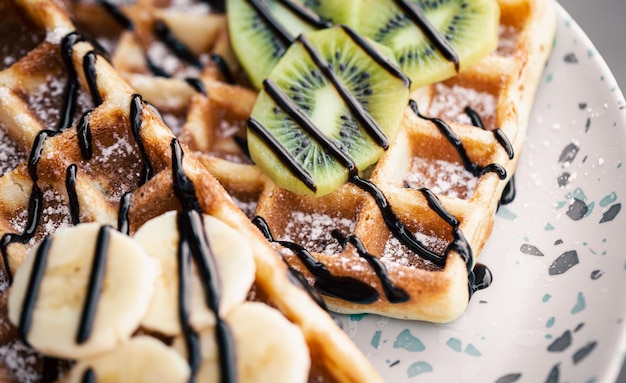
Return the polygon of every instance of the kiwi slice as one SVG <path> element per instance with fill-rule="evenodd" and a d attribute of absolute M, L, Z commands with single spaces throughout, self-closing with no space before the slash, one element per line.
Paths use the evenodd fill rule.
<path fill-rule="evenodd" d="M 296 0 L 227 0 L 227 15 L 230 38 L 234 50 L 251 83 L 255 88 L 260 89 L 264 80 L 295 38 L 302 33 L 328 27 L 333 24 Z M 331 0 L 319 1 L 315 4 L 319 10 L 329 13 L 333 13 L 332 8 L 342 8 L 342 2 L 332 2 L 335 6 L 330 6 Z"/>
<path fill-rule="evenodd" d="M 358 24 L 354 27 L 364 35 L 392 49 L 400 67 L 412 79 L 412 89 L 436 82 L 444 80 L 471 66 L 497 48 L 498 30 L 500 11 L 497 2 L 493 0 L 363 0 Z"/>
<path fill-rule="evenodd" d="M 395 139 L 409 96 L 410 81 L 397 67 L 390 50 L 360 36 L 346 26 L 336 26 L 331 28 L 307 33 L 296 39 L 269 75 L 253 109 L 248 125 L 248 147 L 253 161 L 269 175 L 277 186 L 301 194 L 320 196 L 328 193 L 345 183 L 349 175 L 366 168 L 377 161 L 387 146 Z"/>

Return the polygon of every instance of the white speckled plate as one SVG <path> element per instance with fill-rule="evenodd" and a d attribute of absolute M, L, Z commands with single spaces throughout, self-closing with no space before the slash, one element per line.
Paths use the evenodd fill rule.
<path fill-rule="evenodd" d="M 457 321 L 444 325 L 392 320 L 375 315 L 336 316 L 344 328 L 389 382 L 555 382 L 613 383 L 618 375 L 626 348 L 626 294 L 623 290 L 626 286 L 626 213 L 620 211 L 626 192 L 626 105 L 611 73 L 586 36 L 566 12 L 559 8 L 558 27 L 554 50 L 542 78 L 531 119 L 527 139 L 516 176 L 517 196 L 513 203 L 500 208 L 493 234 L 480 258 L 494 273 L 494 282 L 490 287 L 475 294 L 466 313 Z"/>

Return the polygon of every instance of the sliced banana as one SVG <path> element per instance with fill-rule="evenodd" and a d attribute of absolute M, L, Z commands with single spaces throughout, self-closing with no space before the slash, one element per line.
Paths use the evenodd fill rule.
<path fill-rule="evenodd" d="M 226 321 L 234 335 L 235 342 L 238 380 L 243 383 L 262 383 L 266 382 L 281 383 L 288 383 L 307 382 L 310 366 L 310 360 L 308 348 L 303 335 L 299 328 L 287 320 L 276 310 L 264 304 L 255 302 L 245 302 L 237 307 L 226 317 Z M 210 327 L 200 333 L 200 347 L 203 360 L 195 378 L 198 382 L 211 383 L 219 381 L 219 352 L 215 337 L 214 327 Z M 185 340 L 181 336 L 174 340 L 173 347 L 186 356 Z"/>
<path fill-rule="evenodd" d="M 179 302 L 178 271 L 177 254 L 180 236 L 177 226 L 176 212 L 170 211 L 147 222 L 135 233 L 135 238 L 147 252 L 161 263 L 161 274 L 156 283 L 155 290 L 148 312 L 141 323 L 145 328 L 171 336 L 181 334 L 181 328 L 178 312 Z M 235 306 L 244 301 L 254 281 L 255 275 L 255 265 L 251 247 L 246 238 L 237 231 L 215 217 L 204 215 L 204 224 L 212 252 L 216 259 L 221 285 L 221 294 L 220 315 L 224 316 Z M 204 292 L 194 262 L 192 262 L 190 284 L 190 324 L 198 330 L 215 324 L 215 317 L 206 304 Z"/>
<path fill-rule="evenodd" d="M 23 316 L 32 318 L 31 324 L 24 330 L 27 341 L 36 349 L 46 355 L 71 359 L 86 357 L 112 349 L 129 338 L 137 328 L 147 309 L 159 271 L 159 264 L 149 257 L 142 248 L 131 238 L 112 229 L 96 223 L 87 223 L 58 230 L 50 239 L 50 246 L 32 311 L 26 310 Z M 9 318 L 15 325 L 19 325 L 34 264 L 40 244 L 33 248 L 22 265 L 17 271 L 9 296 Z M 104 257 L 101 288 L 90 291 L 100 293 L 93 301 L 95 312 L 93 321 L 81 320 L 88 300 L 90 278 L 98 249 L 98 237 L 101 230 L 109 234 L 108 245 L 102 246 Z M 81 323 L 87 324 L 83 332 L 85 339 L 79 341 L 78 336 Z"/>
<path fill-rule="evenodd" d="M 113 350 L 104 354 L 81 360 L 73 366 L 64 381 L 68 383 L 89 381 L 83 379 L 89 374 L 93 374 L 93 381 L 100 383 L 126 382 L 145 383 L 159 382 L 168 383 L 185 383 L 189 381 L 190 369 L 185 359 L 177 352 L 154 338 L 147 336 L 137 336 Z"/>

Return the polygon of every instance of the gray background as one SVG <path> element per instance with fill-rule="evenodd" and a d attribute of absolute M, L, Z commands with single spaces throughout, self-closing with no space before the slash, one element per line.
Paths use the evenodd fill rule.
<path fill-rule="evenodd" d="M 607 63 L 621 88 L 622 92 L 626 93 L 626 0 L 557 0 L 583 29 Z"/>
<path fill-rule="evenodd" d="M 583 29 L 607 63 L 618 83 L 622 91 L 626 93 L 626 0 L 558 0 L 565 9 Z M 626 365 L 622 370 L 618 379 L 618 383 L 626 383 Z"/>

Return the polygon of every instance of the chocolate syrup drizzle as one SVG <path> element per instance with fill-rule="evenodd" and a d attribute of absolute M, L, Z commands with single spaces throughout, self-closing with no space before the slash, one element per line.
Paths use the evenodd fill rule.
<path fill-rule="evenodd" d="M 124 234 L 129 235 L 130 231 L 130 226 L 129 213 L 132 200 L 132 192 L 126 192 L 121 197 L 118 211 L 117 230 Z"/>
<path fill-rule="evenodd" d="M 178 140 L 174 138 L 171 143 L 172 153 L 172 169 L 174 193 L 183 208 L 177 215 L 177 222 L 180 239 L 178 248 L 179 282 L 179 317 L 184 336 L 189 357 L 189 364 L 192 372 L 190 381 L 193 381 L 201 359 L 198 336 L 189 322 L 188 294 L 190 262 L 193 261 L 197 267 L 203 288 L 206 306 L 216 315 L 215 335 L 219 350 L 220 370 L 220 379 L 223 383 L 236 381 L 237 377 L 235 343 L 232 332 L 219 313 L 219 306 L 221 298 L 221 286 L 216 264 L 204 226 L 200 204 L 196 195 L 195 186 L 185 173 L 183 166 L 183 152 Z"/>
<path fill-rule="evenodd" d="M 511 203 L 515 199 L 516 195 L 516 190 L 515 175 L 512 175 L 509 181 L 505 187 L 502 194 L 500 201 L 500 205 L 505 205 Z"/>
<path fill-rule="evenodd" d="M 35 306 L 38 296 L 40 290 L 40 286 L 44 275 L 47 263 L 47 259 L 52 242 L 51 237 L 46 237 L 41 242 L 36 252 L 23 303 L 18 325 L 18 329 L 22 338 L 25 343 L 28 343 L 26 339 L 32 323 L 32 318 Z"/>
<path fill-rule="evenodd" d="M 98 0 L 98 2 L 105 10 L 120 26 L 126 30 L 130 31 L 134 31 L 134 25 L 132 21 L 123 13 L 117 5 L 107 0 Z"/>
<path fill-rule="evenodd" d="M 340 244 L 344 249 L 348 244 L 352 244 L 356 249 L 359 255 L 367 261 L 374 271 L 379 279 L 380 279 L 383 290 L 388 301 L 392 303 L 399 303 L 409 301 L 409 296 L 406 291 L 394 285 L 393 281 L 390 279 L 385 266 L 381 260 L 368 252 L 360 239 L 355 235 L 350 235 L 346 237 L 338 230 L 333 230 L 331 234 Z"/>
<path fill-rule="evenodd" d="M 71 164 L 66 170 L 66 179 L 65 183 L 68 196 L 70 211 L 71 220 L 73 225 L 76 225 L 80 223 L 80 205 L 78 200 L 78 196 L 76 190 L 76 176 L 77 168 L 76 164 Z"/>
<path fill-rule="evenodd" d="M 24 244 L 30 241 L 34 236 L 40 221 L 43 210 L 43 192 L 37 183 L 38 177 L 36 169 L 38 163 L 41 157 L 44 143 L 47 138 L 56 133 L 47 130 L 43 130 L 36 135 L 28 161 L 28 172 L 33 183 L 29 200 L 28 219 L 22 234 L 12 233 L 5 233 L 0 241 L 0 247 L 7 279 L 9 286 L 13 281 L 13 276 L 8 257 L 8 246 L 12 243 L 18 242 Z"/>
<path fill-rule="evenodd" d="M 500 128 L 492 129 L 492 133 L 498 142 L 506 152 L 509 159 L 513 159 L 515 154 L 514 149 L 511 143 L 503 132 Z M 473 125 L 486 131 L 486 129 L 479 114 L 470 107 L 468 105 L 464 110 L 466 114 L 470 117 Z"/>
<path fill-rule="evenodd" d="M 165 22 L 161 20 L 154 20 L 153 29 L 156 37 L 168 47 L 172 52 L 175 55 L 183 61 L 193 66 L 198 69 L 202 69 L 202 63 L 188 47 L 175 37 Z"/>
<path fill-rule="evenodd" d="M 88 111 L 82 115 L 77 127 L 77 134 L 78 142 L 82 157 L 86 160 L 90 160 L 93 155 L 92 142 L 92 138 L 91 131 L 89 127 L 89 121 L 92 111 Z"/>
<path fill-rule="evenodd" d="M 445 138 L 453 145 L 462 161 L 464 168 L 475 176 L 479 177 L 489 172 L 494 172 L 502 180 L 506 178 L 507 174 L 506 170 L 501 164 L 490 164 L 484 167 L 481 167 L 477 164 L 471 161 L 462 142 L 446 122 L 438 118 L 425 116 L 419 112 L 417 104 L 414 100 L 409 100 L 409 105 L 412 111 L 420 118 L 433 122 Z"/>
<path fill-rule="evenodd" d="M 378 298 L 379 294 L 377 290 L 368 284 L 358 279 L 346 276 L 337 276 L 332 274 L 324 264 L 315 259 L 305 247 L 290 241 L 277 240 L 273 237 L 266 221 L 261 217 L 257 216 L 252 221 L 261 231 L 268 241 L 278 244 L 292 251 L 300 260 L 306 268 L 315 278 L 314 287 L 319 291 L 325 295 L 334 297 L 351 302 L 363 304 L 367 304 L 375 302 Z"/>
<path fill-rule="evenodd" d="M 290 281 L 295 285 L 305 290 L 308 294 L 320 307 L 326 311 L 329 311 L 324 300 L 321 296 L 318 290 L 314 289 L 308 282 L 303 274 L 299 271 L 292 267 L 292 265 L 286 260 L 282 254 L 278 253 L 286 266 L 288 271 L 287 275 Z M 261 216 L 257 216 L 252 219 L 252 223 L 258 228 L 268 241 L 274 242 L 272 234 L 266 221 Z"/>
<path fill-rule="evenodd" d="M 110 241 L 110 228 L 107 226 L 102 226 L 99 230 L 97 238 L 87 291 L 87 294 L 81 315 L 78 331 L 76 335 L 76 342 L 80 344 L 84 343 L 88 340 L 92 330 L 100 295 L 102 291 L 109 243 Z"/>
<path fill-rule="evenodd" d="M 506 136 L 499 127 L 491 131 L 493 135 L 506 152 L 509 159 L 514 159 L 514 148 Z M 515 182 L 514 175 L 512 175 L 504 189 L 499 204 L 504 205 L 511 203 L 514 199 L 516 194 Z M 470 117 L 473 125 L 485 130 L 481 117 L 470 107 L 468 105 L 465 109 L 466 114 Z"/>
<path fill-rule="evenodd" d="M 63 105 L 61 109 L 60 116 L 57 127 L 57 131 L 62 131 L 71 126 L 75 112 L 79 86 L 78 77 L 72 61 L 73 45 L 84 40 L 83 36 L 77 33 L 71 33 L 63 37 L 61 44 L 62 57 L 68 77 L 64 90 Z"/>
<path fill-rule="evenodd" d="M 92 97 L 95 106 L 101 105 L 103 101 L 99 93 L 97 86 L 97 75 L 95 66 L 95 62 L 97 57 L 96 51 L 88 51 L 83 58 L 83 69 L 85 76 L 86 81 Z"/>
<path fill-rule="evenodd" d="M 248 4 L 253 8 L 259 17 L 273 33 L 280 42 L 283 47 L 277 54 L 281 57 L 287 47 L 294 41 L 293 35 L 288 31 L 284 27 L 272 14 L 265 2 L 257 0 L 247 0 Z M 278 0 L 282 4 L 296 16 L 316 29 L 329 28 L 332 24 L 321 18 L 309 9 L 297 3 L 287 0 Z"/>
<path fill-rule="evenodd" d="M 424 14 L 421 8 L 414 2 L 407 0 L 394 0 L 395 3 L 404 11 L 406 15 L 422 32 L 441 53 L 445 59 L 453 63 L 457 72 L 459 71 L 460 64 L 458 55 L 452 46 L 448 42 L 445 36 L 440 33 L 432 24 Z"/>
<path fill-rule="evenodd" d="M 132 134 L 139 148 L 141 154 L 143 165 L 140 175 L 139 186 L 143 185 L 153 177 L 154 171 L 147 153 L 143 144 L 143 140 L 141 136 L 141 128 L 143 120 L 142 114 L 144 105 L 142 97 L 138 94 L 132 96 L 130 107 L 130 119 Z"/>
<path fill-rule="evenodd" d="M 314 27 L 314 28 L 321 29 L 331 27 L 332 23 L 325 19 L 321 17 L 310 9 L 299 3 L 289 0 L 278 0 L 279 3 L 283 5 L 288 9 L 301 20 Z"/>
<path fill-rule="evenodd" d="M 86 368 L 81 379 L 81 383 L 96 383 L 97 380 L 96 377 L 94 370 L 91 368 Z"/>
<path fill-rule="evenodd" d="M 315 50 L 304 35 L 300 35 L 298 39 L 314 63 L 314 64 L 333 86 L 360 124 L 378 145 L 387 150 L 389 144 L 388 139 L 377 123 L 363 106 L 341 81 L 320 53 Z M 371 48 L 363 50 L 385 70 L 391 75 L 399 78 L 403 80 L 406 87 L 408 88 L 410 84 L 410 80 L 395 67 L 388 62 L 379 52 L 369 46 L 369 44 L 358 37 L 355 41 L 361 47 L 365 46 Z M 348 33 L 353 39 L 358 36 L 356 33 Z M 349 30 L 349 27 L 341 26 L 345 31 Z M 387 63 L 387 65 L 380 65 L 382 63 Z"/>

